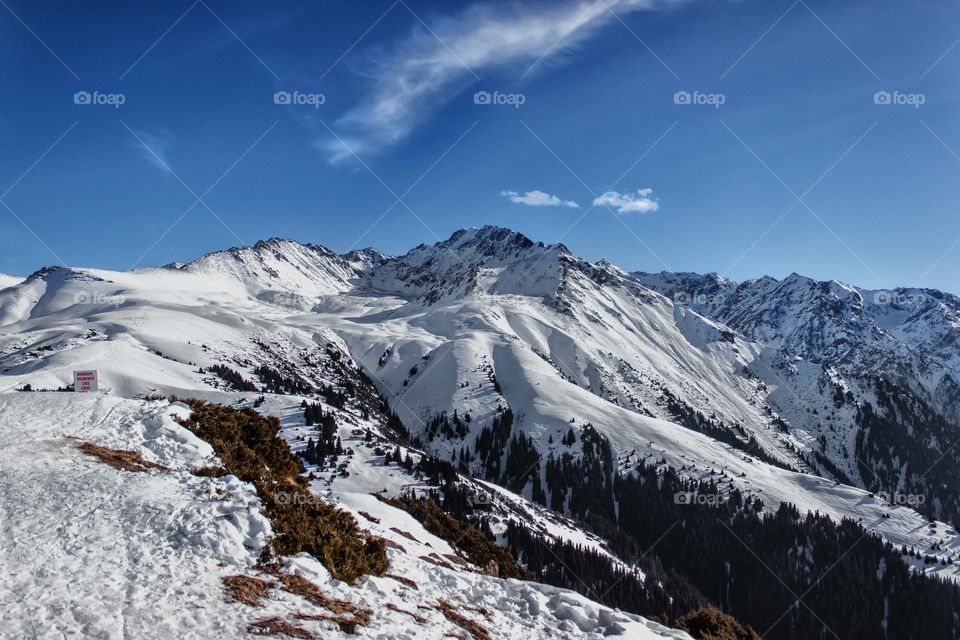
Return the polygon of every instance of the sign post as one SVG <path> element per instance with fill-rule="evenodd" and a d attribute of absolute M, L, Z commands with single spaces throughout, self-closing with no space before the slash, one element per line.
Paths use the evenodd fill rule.
<path fill-rule="evenodd" d="M 83 371 L 73 371 L 74 381 L 74 392 L 98 392 L 98 379 L 97 370 L 87 370 Z"/>

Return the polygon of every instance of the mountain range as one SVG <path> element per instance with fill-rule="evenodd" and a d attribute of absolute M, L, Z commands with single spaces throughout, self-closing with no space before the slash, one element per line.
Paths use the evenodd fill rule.
<path fill-rule="evenodd" d="M 301 405 L 335 389 L 348 397 L 341 435 L 374 428 L 380 448 L 448 462 L 464 482 L 497 495 L 494 517 L 485 521 L 496 539 L 520 547 L 525 525 L 554 542 L 574 543 L 637 577 L 651 572 L 619 537 L 597 522 L 603 517 L 624 528 L 620 479 L 653 471 L 754 505 L 757 511 L 775 515 L 784 505 L 860 526 L 897 551 L 911 571 L 947 586 L 958 580 L 960 494 L 960 297 L 917 287 L 879 291 L 796 275 L 736 282 L 716 274 L 628 272 L 610 263 L 584 261 L 562 244 L 543 244 L 507 228 L 487 227 L 457 230 L 449 239 L 392 257 L 369 248 L 340 255 L 322 246 L 275 238 L 206 255 L 190 263 L 124 272 L 57 266 L 0 282 L 0 391 L 66 389 L 76 369 L 97 369 L 100 389 L 134 403 L 165 395 L 246 406 L 262 392 L 260 411 L 279 417 L 292 450 L 310 456 Z M 314 490 L 355 513 L 382 513 L 371 492 L 398 494 L 421 482 L 393 466 L 387 475 L 357 443 L 347 476 L 317 464 Z M 704 599 L 758 628 L 767 619 L 747 612 L 735 597 L 718 596 L 665 555 L 662 568 L 692 580 Z M 563 474 L 597 474 L 602 496 L 584 502 L 585 488 Z M 806 621 L 797 613 L 793 633 L 778 627 L 771 637 L 803 637 Z M 50 400 L 44 412 L 64 417 L 67 400 Z M 26 416 L 30 411 L 19 393 L 8 409 Z M 580 588 L 566 585 L 600 601 L 600 590 Z M 359 400 L 376 396 L 384 401 L 373 409 Z M 668 598 L 678 598 L 674 584 L 663 580 Z M 580 631 L 599 629 L 598 615 Z M 89 409 L 102 420 L 107 409 Z"/>

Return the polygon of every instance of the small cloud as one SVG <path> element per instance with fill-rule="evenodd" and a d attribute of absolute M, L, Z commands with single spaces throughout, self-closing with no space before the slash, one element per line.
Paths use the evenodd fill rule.
<path fill-rule="evenodd" d="M 614 191 L 608 191 L 593 200 L 593 205 L 615 208 L 617 213 L 623 214 L 634 213 L 651 213 L 659 210 L 659 202 L 650 197 L 653 192 L 653 188 L 643 188 L 634 192 L 621 193 Z"/>
<path fill-rule="evenodd" d="M 165 132 L 153 132 L 141 130 L 133 130 L 136 139 L 132 142 L 134 146 L 144 159 L 165 173 L 172 173 L 168 156 L 168 151 L 172 144 L 172 136 Z"/>
<path fill-rule="evenodd" d="M 514 191 L 501 191 L 500 195 L 508 198 L 512 203 L 533 206 L 548 206 L 574 208 L 580 207 L 575 201 L 569 200 L 561 200 L 558 196 L 549 194 L 539 190 L 529 191 L 522 195 Z"/>

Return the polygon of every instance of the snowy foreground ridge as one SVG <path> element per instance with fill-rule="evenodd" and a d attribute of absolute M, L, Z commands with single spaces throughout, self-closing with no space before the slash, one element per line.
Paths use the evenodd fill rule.
<path fill-rule="evenodd" d="M 311 610 L 311 604 L 296 596 L 282 593 L 257 610 L 225 598 L 221 577 L 250 572 L 270 532 L 270 523 L 260 513 L 260 502 L 252 488 L 232 476 L 216 479 L 195 477 L 189 470 L 215 462 L 212 449 L 172 419 L 190 413 L 184 405 L 97 395 L 47 393 L 0 395 L 0 534 L 5 542 L 0 547 L 0 637 L 190 638 L 245 637 L 251 620 Z M 688 638 L 686 634 L 593 603 L 580 595 L 547 586 L 444 568 L 420 559 L 422 551 L 450 551 L 446 543 L 430 535 L 408 515 L 361 493 L 344 496 L 381 521 L 373 530 L 402 544 L 406 550 L 390 549 L 391 572 L 415 581 L 416 588 L 386 577 L 368 577 L 356 588 L 334 580 L 318 562 L 305 554 L 295 559 L 296 569 L 332 596 L 373 610 L 372 624 L 357 629 L 360 638 L 443 638 L 458 629 L 430 606 L 443 598 L 456 605 L 483 609 L 487 615 L 471 613 L 495 638 L 571 637 Z M 132 473 L 111 468 L 78 451 L 77 441 L 92 441 L 111 448 L 134 450 L 170 470 Z M 342 633 L 329 623 L 304 622 L 299 624 L 325 638 Z M 415 613 L 422 622 L 395 608 Z M 418 543 L 394 530 L 410 533 Z"/>

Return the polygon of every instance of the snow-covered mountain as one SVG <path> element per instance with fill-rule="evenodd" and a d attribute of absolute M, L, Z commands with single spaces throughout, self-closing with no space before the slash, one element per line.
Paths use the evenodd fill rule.
<path fill-rule="evenodd" d="M 713 274 L 639 274 L 635 277 L 642 283 L 729 326 L 738 332 L 779 352 L 782 356 L 840 368 L 852 375 L 883 373 L 898 378 L 955 421 L 960 415 L 960 344 L 960 297 L 930 289 L 900 288 L 888 290 L 867 290 L 836 281 L 820 282 L 794 273 L 782 280 L 765 277 L 738 284 Z"/>
<path fill-rule="evenodd" d="M 805 447 L 844 479 L 878 490 L 902 491 L 928 470 L 947 479 L 957 472 L 957 459 L 951 447 L 960 418 L 960 299 L 951 294 L 929 289 L 903 288 L 873 291 L 834 281 L 820 282 L 794 274 L 782 280 L 765 277 L 738 284 L 713 274 L 638 274 L 633 275 L 645 285 L 717 321 L 765 347 L 751 368 L 772 390 L 767 402 L 789 426 L 798 446 Z M 902 424 L 903 430 L 889 426 L 883 439 L 864 425 L 873 416 Z M 937 494 L 938 517 L 957 518 L 956 500 Z M 941 478 L 928 484 L 939 486 Z"/>
<path fill-rule="evenodd" d="M 585 456 L 591 432 L 611 446 L 617 468 L 626 474 L 647 465 L 669 470 L 692 482 L 720 482 L 721 491 L 760 499 L 768 512 L 783 504 L 863 523 L 898 548 L 923 549 L 937 564 L 907 557 L 913 568 L 955 580 L 960 578 L 960 539 L 952 525 L 960 518 L 960 493 L 949 479 L 960 463 L 951 445 L 959 437 L 960 301 L 952 295 L 929 290 L 872 291 L 795 276 L 736 283 L 713 274 L 629 273 L 607 262 L 590 263 L 560 245 L 544 245 L 506 228 L 485 227 L 458 231 L 447 240 L 389 257 L 371 248 L 340 255 L 321 246 L 277 239 L 209 254 L 191 263 L 125 273 L 52 266 L 0 291 L 0 390 L 65 388 L 75 369 L 98 369 L 101 389 L 130 400 L 158 394 L 235 403 L 252 395 L 236 391 L 216 367 L 226 367 L 268 396 L 261 410 L 281 418 L 294 449 L 301 447 L 298 399 L 325 388 L 371 388 L 382 394 L 409 432 L 414 450 L 456 463 L 462 474 L 504 485 L 514 513 L 536 514 L 551 460 Z M 378 513 L 387 521 L 399 516 L 368 497 L 375 490 L 398 491 L 412 480 L 383 474 L 358 444 L 347 475 L 314 488 L 354 512 Z M 534 465 L 514 474 L 506 437 L 492 459 L 484 444 L 509 409 L 508 437 L 533 447 Z M 929 496 L 925 503 L 891 504 L 870 491 Z M 544 526 L 584 545 L 591 537 L 569 524 Z M 21 393 L 4 410 L 26 412 Z M 68 412 L 71 393 L 49 410 Z M 369 418 L 357 407 L 353 429 Z M 571 430 L 588 435 L 568 440 Z M 344 440 L 357 436 L 343 427 Z"/>
<path fill-rule="evenodd" d="M 209 254 L 193 262 L 175 268 L 212 280 L 223 279 L 242 283 L 253 296 L 266 301 L 286 305 L 307 304 L 324 296 L 341 293 L 351 288 L 350 282 L 359 275 L 359 270 L 372 264 L 371 257 L 359 252 L 342 257 L 324 247 L 310 244 L 304 245 L 293 241 L 274 238 L 256 243 L 253 247 L 233 248 L 226 251 Z"/>
<path fill-rule="evenodd" d="M 343 256 L 319 246 L 275 239 L 211 254 L 180 267 L 119 273 L 90 269 L 45 269 L 0 294 L 0 354 L 4 385 L 54 388 L 68 384 L 79 360 L 100 368 L 106 385 L 128 396 L 154 389 L 177 394 L 207 383 L 195 368 L 221 361 L 253 366 L 283 357 L 300 369 L 328 343 L 341 344 L 383 391 L 415 433 L 440 412 L 472 414 L 471 440 L 504 403 L 515 409 L 522 428 L 547 452 L 548 440 L 575 424 L 594 423 L 624 452 L 668 437 L 678 461 L 687 453 L 673 441 L 688 438 L 731 449 L 735 460 L 746 450 L 786 469 L 830 475 L 813 452 L 846 471 L 844 479 L 867 487 L 857 473 L 852 405 L 811 414 L 810 389 L 831 400 L 856 352 L 862 370 L 885 371 L 884 364 L 914 355 L 906 374 L 938 370 L 944 383 L 950 345 L 957 334 L 954 315 L 936 312 L 957 302 L 947 293 L 913 313 L 884 308 L 853 287 L 817 283 L 794 275 L 781 283 L 768 278 L 737 285 L 720 277 L 689 274 L 629 274 L 606 262 L 591 263 L 574 256 L 564 245 L 543 245 L 505 228 L 459 230 L 444 242 L 416 247 L 404 256 L 388 257 L 369 249 Z M 827 447 L 817 444 L 825 430 L 813 422 L 847 418 L 843 430 L 826 431 Z M 447 456 L 464 443 L 440 439 L 429 446 Z M 731 434 L 722 444 L 691 431 Z M 939 339 L 920 328 L 921 321 L 937 328 Z M 773 503 L 790 496 L 773 491 Z M 692 457 L 717 461 L 701 452 Z M 160 371 L 152 364 L 162 354 Z"/>

